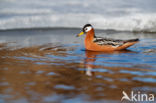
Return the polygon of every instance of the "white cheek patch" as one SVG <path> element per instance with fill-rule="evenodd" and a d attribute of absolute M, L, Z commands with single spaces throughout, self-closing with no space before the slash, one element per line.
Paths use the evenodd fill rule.
<path fill-rule="evenodd" d="M 87 32 L 91 30 L 92 28 L 90 25 L 88 28 L 87 26 L 85 32 Z"/>

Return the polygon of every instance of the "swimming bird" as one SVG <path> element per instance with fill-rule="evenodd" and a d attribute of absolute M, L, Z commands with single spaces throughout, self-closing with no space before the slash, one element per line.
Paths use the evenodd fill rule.
<path fill-rule="evenodd" d="M 95 51 L 116 51 L 123 50 L 133 45 L 139 41 L 139 39 L 132 39 L 126 40 L 114 39 L 99 37 L 96 36 L 94 30 L 93 26 L 91 24 L 88 24 L 84 25 L 84 26 L 81 33 L 78 34 L 77 37 L 82 36 L 80 35 L 86 34 L 85 40 L 84 41 L 86 50 Z"/>

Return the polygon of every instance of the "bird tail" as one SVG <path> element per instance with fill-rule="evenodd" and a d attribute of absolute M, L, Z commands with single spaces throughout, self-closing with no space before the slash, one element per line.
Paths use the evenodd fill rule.
<path fill-rule="evenodd" d="M 140 40 L 138 39 L 131 39 L 129 40 L 125 40 L 123 45 L 122 45 L 115 49 L 118 50 L 123 50 L 135 44 Z"/>
<path fill-rule="evenodd" d="M 137 39 L 132 39 L 124 41 L 125 43 L 130 42 L 138 42 L 139 41 L 138 37 Z"/>

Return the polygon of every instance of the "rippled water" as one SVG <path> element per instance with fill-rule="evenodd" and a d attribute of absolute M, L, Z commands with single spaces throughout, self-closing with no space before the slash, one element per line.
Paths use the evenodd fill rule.
<path fill-rule="evenodd" d="M 124 37 L 123 39 L 140 37 L 140 42 L 127 50 L 123 51 L 109 52 L 93 52 L 84 50 L 83 42 L 82 38 L 76 38 L 75 35 L 81 30 L 73 29 L 38 29 L 36 30 L 22 30 L 4 31 L 0 31 L 0 98 L 0 103 L 96 103 L 116 103 L 120 102 L 122 95 L 123 90 L 128 93 L 132 91 L 139 91 L 145 93 L 152 93 L 156 95 L 156 34 L 146 34 L 125 32 L 107 31 L 95 31 L 98 33 L 102 33 L 101 35 L 109 37 L 118 38 Z"/>

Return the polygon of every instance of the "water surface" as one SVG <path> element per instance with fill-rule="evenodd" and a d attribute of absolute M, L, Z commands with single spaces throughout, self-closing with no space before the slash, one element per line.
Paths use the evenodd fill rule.
<path fill-rule="evenodd" d="M 85 50 L 83 44 L 83 37 L 77 38 L 75 37 L 78 32 L 79 34 L 80 29 L 29 29 L 27 30 L 20 30 L 0 31 L 0 98 L 0 102 L 3 103 L 71 103 L 115 103 L 119 103 L 121 99 L 122 95 L 122 91 L 126 91 L 128 94 L 132 91 L 145 93 L 149 94 L 152 93 L 156 95 L 156 34 L 149 34 L 126 32 L 120 32 L 108 30 L 104 31 L 96 30 L 96 33 L 102 36 L 117 38 L 127 39 L 132 38 L 140 38 L 140 42 L 137 44 L 129 48 L 129 50 L 120 51 L 112 52 L 93 52 Z"/>

